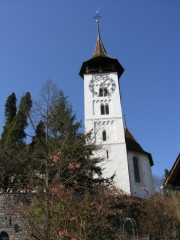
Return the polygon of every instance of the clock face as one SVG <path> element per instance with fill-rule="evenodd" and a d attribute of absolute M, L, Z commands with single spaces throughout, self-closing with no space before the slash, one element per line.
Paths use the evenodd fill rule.
<path fill-rule="evenodd" d="M 109 96 L 115 91 L 116 85 L 113 79 L 111 78 L 107 75 L 98 75 L 96 76 L 92 76 L 94 77 L 90 80 L 89 87 L 90 91 L 92 91 L 95 95 L 100 96 Z"/>

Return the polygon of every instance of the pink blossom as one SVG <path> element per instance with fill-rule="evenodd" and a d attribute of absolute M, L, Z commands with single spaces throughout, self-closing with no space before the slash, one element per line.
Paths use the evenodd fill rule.
<path fill-rule="evenodd" d="M 62 184 L 58 184 L 60 185 L 56 185 L 54 186 L 50 189 L 51 193 L 55 194 L 56 196 L 60 198 L 63 190 L 65 189 L 65 186 Z"/>
<path fill-rule="evenodd" d="M 59 236 L 62 237 L 66 236 L 67 235 L 67 231 L 65 230 L 63 230 L 59 232 Z"/>
<path fill-rule="evenodd" d="M 68 165 L 68 169 L 74 169 L 74 165 L 75 164 L 71 163 Z"/>
<path fill-rule="evenodd" d="M 60 159 L 60 152 L 59 152 L 57 153 L 56 153 L 50 156 L 50 160 L 51 160 L 55 163 L 57 163 Z"/>
<path fill-rule="evenodd" d="M 73 170 L 78 169 L 82 166 L 81 165 L 80 163 L 71 163 L 68 165 L 68 169 Z"/>
<path fill-rule="evenodd" d="M 75 165 L 76 169 L 78 169 L 82 166 L 81 165 L 80 163 L 76 163 Z"/>

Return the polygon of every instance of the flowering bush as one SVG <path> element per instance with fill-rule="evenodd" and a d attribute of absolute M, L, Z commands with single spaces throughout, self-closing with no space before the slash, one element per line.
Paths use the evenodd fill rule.
<path fill-rule="evenodd" d="M 68 169 L 73 170 L 78 169 L 82 166 L 81 165 L 80 163 L 69 163 L 68 168 Z"/>

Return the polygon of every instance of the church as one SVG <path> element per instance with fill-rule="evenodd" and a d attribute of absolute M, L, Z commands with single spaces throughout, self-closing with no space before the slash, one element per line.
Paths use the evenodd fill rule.
<path fill-rule="evenodd" d="M 95 153 L 99 157 L 104 159 L 102 163 L 103 175 L 105 177 L 110 177 L 115 174 L 114 180 L 115 186 L 127 194 L 141 198 L 149 198 L 154 192 L 151 167 L 153 166 L 153 160 L 151 154 L 145 151 L 136 140 L 128 128 L 124 126 L 120 92 L 120 78 L 124 71 L 123 67 L 118 60 L 109 56 L 106 51 L 101 38 L 99 26 L 99 21 L 100 17 L 97 13 L 96 19 L 97 29 L 97 38 L 94 52 L 92 57 L 83 63 L 80 70 L 80 75 L 84 81 L 84 117 L 85 133 L 92 132 L 92 139 L 94 139 L 96 144 L 102 147 Z"/>

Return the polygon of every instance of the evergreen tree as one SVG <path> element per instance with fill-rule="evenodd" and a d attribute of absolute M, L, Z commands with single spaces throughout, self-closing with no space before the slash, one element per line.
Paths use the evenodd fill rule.
<path fill-rule="evenodd" d="M 45 125 L 41 120 L 36 127 L 35 132 L 36 135 L 32 137 L 32 141 L 30 145 L 30 148 L 33 149 L 42 148 L 45 143 L 46 139 Z"/>
<path fill-rule="evenodd" d="M 31 96 L 29 92 L 27 92 L 21 99 L 19 106 L 18 112 L 9 125 L 8 129 L 7 130 L 5 135 L 4 133 L 3 142 L 4 147 L 8 148 L 11 147 L 20 147 L 24 145 L 24 140 L 26 137 L 25 129 L 28 125 L 28 119 L 31 107 L 32 107 L 32 103 Z"/>
<path fill-rule="evenodd" d="M 1 142 L 2 140 L 2 143 L 5 138 L 7 134 L 7 132 L 10 127 L 10 125 L 14 118 L 15 118 L 17 109 L 16 104 L 17 101 L 15 93 L 13 92 L 7 99 L 5 105 L 5 122 L 4 129 L 1 135 Z"/>
<path fill-rule="evenodd" d="M 0 177 L 0 181 L 1 185 L 0 186 L 1 190 L 8 191 L 14 191 L 20 190 L 26 186 L 27 187 L 28 180 L 26 172 L 29 165 L 29 156 L 26 148 L 25 147 L 25 141 L 26 135 L 25 130 L 28 124 L 28 118 L 32 103 L 30 93 L 26 93 L 21 99 L 18 111 L 16 114 L 16 103 L 15 105 L 16 99 L 15 94 L 12 94 L 7 100 L 5 107 L 6 124 L 5 124 L 0 145 L 0 170 L 1 168 Z"/>
<path fill-rule="evenodd" d="M 38 111 L 36 113 L 36 119 L 37 117 L 41 120 L 36 129 L 36 134 L 33 138 L 33 141 L 31 145 L 31 151 L 33 154 L 34 167 L 36 164 L 36 170 L 39 169 L 39 175 L 46 174 L 46 185 L 48 180 L 48 186 L 55 184 L 64 184 L 67 188 L 71 187 L 79 192 L 83 192 L 86 188 L 93 192 L 93 188 L 102 183 L 111 184 L 113 179 L 103 179 L 101 168 L 98 164 L 103 160 L 93 156 L 93 153 L 97 148 L 94 143 L 89 141 L 90 140 L 89 135 L 86 136 L 79 132 L 82 123 L 76 120 L 76 116 L 73 111 L 68 99 L 58 87 L 54 85 L 52 81 L 48 81 L 43 89 L 41 94 L 42 98 L 38 103 L 36 103 Z M 39 166 L 37 166 L 37 162 L 40 162 Z"/>
<path fill-rule="evenodd" d="M 31 159 L 30 171 L 27 173 L 28 179 L 31 179 L 31 185 L 32 189 L 36 189 L 36 198 L 42 207 L 43 208 L 41 218 L 43 222 L 41 226 L 44 230 L 43 235 L 39 238 L 46 240 L 52 239 L 52 233 L 53 229 L 52 224 L 52 215 L 54 214 L 51 208 L 52 205 L 57 206 L 57 211 L 61 210 L 58 206 L 60 200 L 62 203 L 67 200 L 61 196 L 63 190 L 66 192 L 71 200 L 76 202 L 77 198 L 81 201 L 85 198 L 87 193 L 89 197 L 97 195 L 96 194 L 98 187 L 110 185 L 112 184 L 112 178 L 108 179 L 104 179 L 102 175 L 102 170 L 99 164 L 103 160 L 93 155 L 94 151 L 98 148 L 87 134 L 80 133 L 81 122 L 76 120 L 76 116 L 73 111 L 68 99 L 58 87 L 54 85 L 52 81 L 48 81 L 40 95 L 41 97 L 34 107 L 33 114 L 31 117 L 31 122 L 40 121 L 35 129 L 36 129 L 30 149 Z M 38 206 L 32 206 L 35 211 L 39 211 Z M 37 236 L 36 232 L 33 231 L 35 236 Z M 67 213 L 62 213 L 63 215 Z"/>
<path fill-rule="evenodd" d="M 15 93 L 13 92 L 7 99 L 5 106 L 5 110 L 6 124 L 8 124 L 13 121 L 13 120 L 16 115 L 17 108 L 16 105 L 17 100 L 16 97 Z"/>
<path fill-rule="evenodd" d="M 76 135 L 76 133 L 81 125 L 81 122 L 76 122 L 76 116 L 73 112 L 71 104 L 68 102 L 68 98 L 64 96 L 64 94 L 60 89 L 59 91 L 55 100 L 56 101 L 53 101 L 51 106 L 50 109 L 48 117 L 49 118 L 49 122 L 50 132 L 52 135 L 52 136 L 57 137 L 63 135 L 67 135 L 72 136 Z"/>

